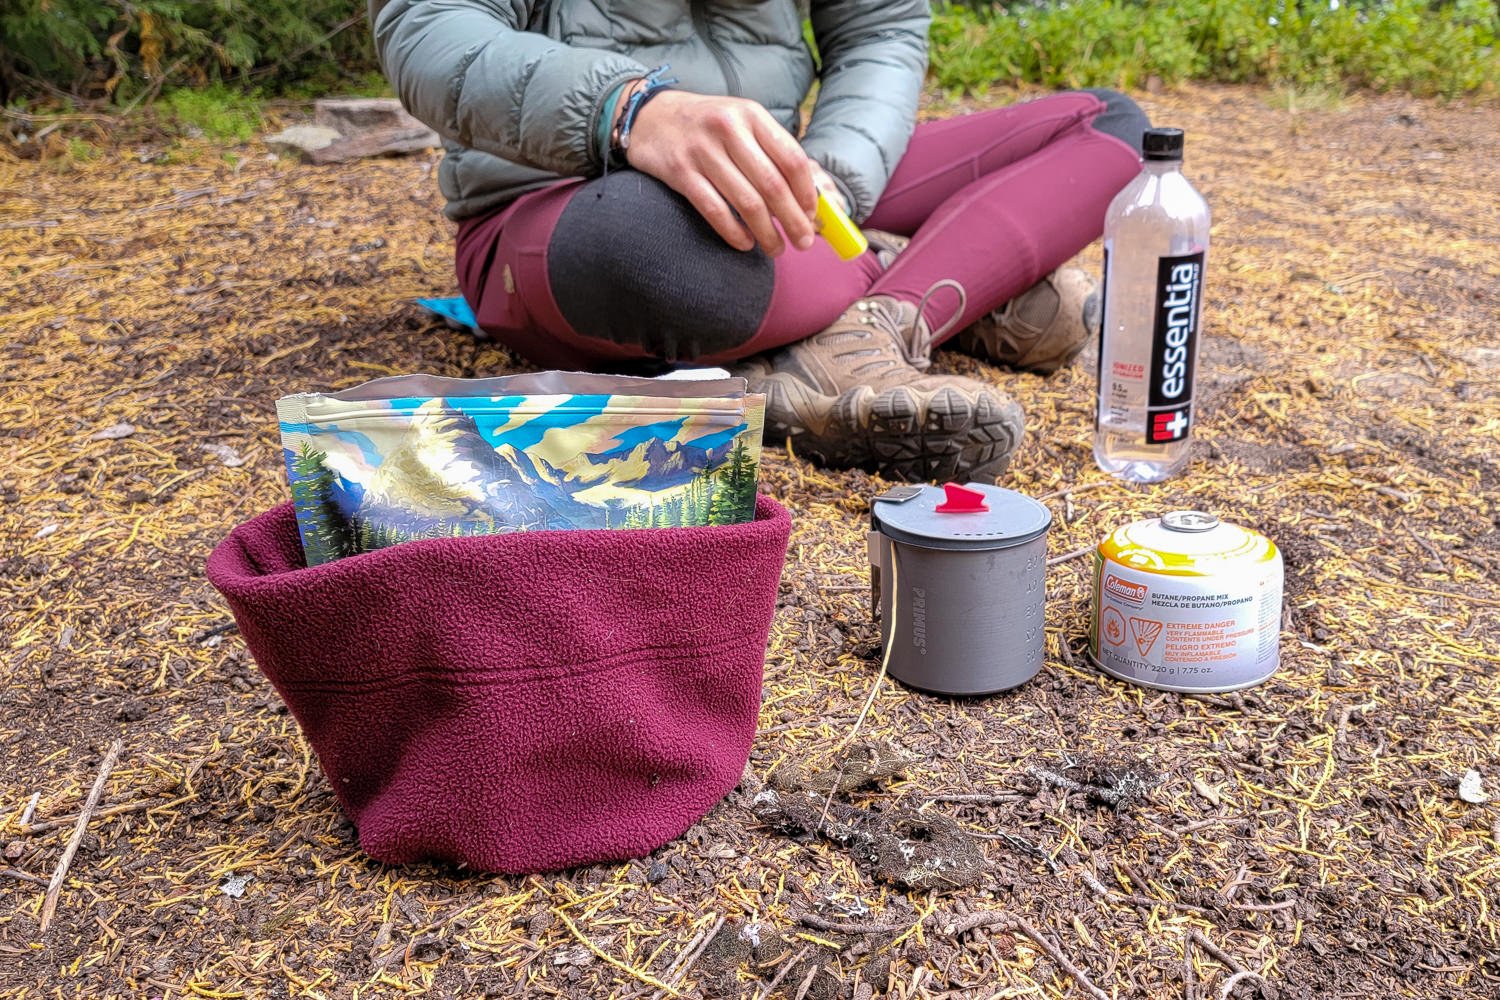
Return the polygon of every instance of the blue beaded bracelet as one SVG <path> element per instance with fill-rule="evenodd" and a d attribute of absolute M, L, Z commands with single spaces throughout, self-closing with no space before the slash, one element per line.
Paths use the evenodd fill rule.
<path fill-rule="evenodd" d="M 663 75 L 670 68 L 670 64 L 664 64 L 648 72 L 643 86 L 636 90 L 628 99 L 615 130 L 614 141 L 611 145 L 609 158 L 616 167 L 626 166 L 625 154 L 629 147 L 631 131 L 637 116 L 646 103 L 658 94 L 679 82 L 676 77 L 667 78 Z"/>

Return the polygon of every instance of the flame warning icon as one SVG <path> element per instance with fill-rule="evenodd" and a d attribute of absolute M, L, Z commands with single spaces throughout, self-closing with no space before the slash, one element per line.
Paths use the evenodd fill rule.
<path fill-rule="evenodd" d="M 1116 610 L 1112 608 L 1106 608 L 1102 617 L 1102 629 L 1104 640 L 1109 646 L 1120 646 L 1125 642 L 1126 632 L 1123 616 Z"/>
<path fill-rule="evenodd" d="M 1163 629 L 1162 621 L 1132 617 L 1129 620 L 1130 630 L 1141 656 L 1147 656 Z"/>

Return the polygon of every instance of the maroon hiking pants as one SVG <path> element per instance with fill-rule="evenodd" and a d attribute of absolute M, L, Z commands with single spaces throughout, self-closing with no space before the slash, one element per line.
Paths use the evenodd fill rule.
<path fill-rule="evenodd" d="M 924 306 L 929 324 L 957 331 L 1035 283 L 1099 236 L 1109 201 L 1139 171 L 1138 140 L 1146 119 L 1128 98 L 1106 91 L 1079 91 L 959 117 L 920 123 L 866 226 L 912 237 L 912 243 L 889 270 L 882 270 L 873 252 L 842 262 L 822 239 L 805 252 L 789 247 L 779 258 L 729 248 L 679 195 L 649 176 L 626 169 L 601 178 L 569 180 L 524 195 L 499 210 L 462 221 L 456 242 L 459 286 L 485 332 L 540 366 L 576 369 L 621 367 L 640 360 L 727 362 L 800 340 L 822 330 L 862 295 L 887 294 L 916 304 L 941 279 L 956 280 L 965 291 L 961 314 L 959 297 L 950 287 L 938 291 Z"/>

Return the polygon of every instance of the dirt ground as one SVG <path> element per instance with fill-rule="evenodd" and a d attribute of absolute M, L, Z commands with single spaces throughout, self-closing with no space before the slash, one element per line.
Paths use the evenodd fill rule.
<path fill-rule="evenodd" d="M 0 996 L 17 997 L 841 997 L 1500 997 L 1500 535 L 1496 529 L 1500 460 L 1500 109 L 1373 97 L 1305 108 L 1264 90 L 1196 88 L 1141 98 L 1157 121 L 1187 129 L 1190 173 L 1214 208 L 1199 456 L 1186 476 L 1152 488 L 1109 482 L 1090 461 L 1092 371 L 1086 364 L 1043 381 L 944 353 L 939 364 L 1001 384 L 1026 404 L 1031 434 L 1003 485 L 1051 498 L 1053 556 L 1069 555 L 1134 517 L 1192 505 L 1269 533 L 1288 559 L 1281 672 L 1244 695 L 1192 698 L 1129 687 L 1085 664 L 1087 561 L 1074 557 L 1048 571 L 1047 664 L 1035 681 L 1001 697 L 952 701 L 881 685 L 861 736 L 870 782 L 829 795 L 826 767 L 868 695 L 879 664 L 866 587 L 863 524 L 878 478 L 821 470 L 771 448 L 764 487 L 793 509 L 796 524 L 767 663 L 762 725 L 745 783 L 683 837 L 645 859 L 532 877 L 483 877 L 438 867 L 388 868 L 365 859 L 292 720 L 251 661 L 202 565 L 229 526 L 287 497 L 272 404 L 278 395 L 413 370 L 478 377 L 517 369 L 514 357 L 427 320 L 409 300 L 453 291 L 449 224 L 440 219 L 434 156 L 316 168 L 267 157 L 263 148 L 127 142 L 89 160 L 0 160 L 0 863 Z M 900 871 L 751 804 L 762 782 L 790 803 L 807 786 L 838 815 L 958 859 L 961 887 L 909 888 Z M 62 889 L 51 928 L 39 933 L 44 892 L 107 750 L 118 736 L 124 747 Z M 1478 771 L 1491 801 L 1464 802 L 1458 781 Z"/>

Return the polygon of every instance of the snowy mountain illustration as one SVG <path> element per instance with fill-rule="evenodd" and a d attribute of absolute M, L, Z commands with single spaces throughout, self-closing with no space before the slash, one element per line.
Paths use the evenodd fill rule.
<path fill-rule="evenodd" d="M 571 397 L 535 412 L 479 398 L 362 402 L 369 412 L 350 415 L 346 403 L 336 422 L 283 422 L 284 451 L 309 564 L 411 539 L 565 528 L 599 528 L 731 523 L 753 517 L 760 412 L 729 411 L 740 419 L 728 426 L 723 409 L 630 425 L 632 410 L 616 397 Z M 661 412 L 653 407 L 640 407 L 642 416 Z"/>

